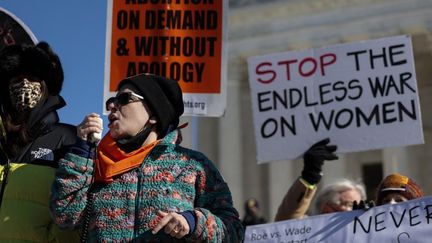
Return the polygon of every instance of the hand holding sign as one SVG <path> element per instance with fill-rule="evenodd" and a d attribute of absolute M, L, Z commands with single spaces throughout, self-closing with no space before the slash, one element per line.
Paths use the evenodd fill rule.
<path fill-rule="evenodd" d="M 337 145 L 328 145 L 331 139 L 327 138 L 316 143 L 309 148 L 306 152 L 303 157 L 304 163 L 304 167 L 302 173 L 302 178 L 311 184 L 317 184 L 320 180 L 322 176 L 322 166 L 325 160 L 334 160 L 339 158 L 334 153 L 337 149 Z"/>
<path fill-rule="evenodd" d="M 353 210 L 359 210 L 357 209 L 367 210 L 371 208 L 375 207 L 375 202 L 372 200 L 368 201 L 370 202 L 363 201 L 365 200 L 360 200 L 360 202 L 354 201 L 353 204 Z"/>

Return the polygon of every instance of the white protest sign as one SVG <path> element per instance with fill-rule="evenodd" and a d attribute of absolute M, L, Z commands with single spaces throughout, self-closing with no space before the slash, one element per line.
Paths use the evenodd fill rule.
<path fill-rule="evenodd" d="M 331 138 L 331 144 L 338 144 L 338 152 L 348 152 L 424 143 L 411 40 L 410 36 L 398 36 L 381 39 L 337 45 L 301 51 L 295 51 L 248 58 L 248 64 L 257 151 L 257 159 L 259 163 L 285 159 L 294 159 L 300 156 L 314 143 L 327 137 Z"/>
<path fill-rule="evenodd" d="M 432 196 L 391 205 L 386 205 L 372 208 L 366 211 L 358 210 L 349 212 L 325 214 L 302 219 L 282 221 L 274 223 L 249 226 L 246 228 L 245 243 L 267 243 L 271 242 L 286 243 L 303 243 L 326 242 L 336 243 L 343 242 L 354 242 L 358 243 L 365 242 L 395 242 L 406 243 L 411 242 L 422 243 L 431 242 L 432 234 Z"/>

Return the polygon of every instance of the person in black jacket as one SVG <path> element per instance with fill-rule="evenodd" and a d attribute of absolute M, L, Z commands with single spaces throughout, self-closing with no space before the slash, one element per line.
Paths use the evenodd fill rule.
<path fill-rule="evenodd" d="M 58 57 L 46 42 L 42 42 L 34 46 L 30 45 L 14 45 L 4 48 L 0 53 L 0 114 L 6 134 L 3 143 L 3 156 L 14 162 L 25 163 L 43 163 L 56 167 L 56 161 L 61 157 L 64 146 L 74 144 L 76 137 L 76 126 L 60 123 L 57 110 L 65 106 L 65 102 L 59 94 L 63 83 L 63 70 Z M 5 164 L 4 158 L 0 163 Z"/>
<path fill-rule="evenodd" d="M 0 54 L 0 212 L 0 241 L 16 240 L 46 242 L 54 240 L 58 242 L 70 242 L 73 238 L 66 234 L 63 239 L 51 221 L 48 209 L 50 188 L 59 159 L 63 156 L 67 146 L 75 144 L 76 140 L 76 127 L 71 125 L 60 122 L 57 110 L 67 105 L 64 100 L 59 94 L 64 80 L 62 65 L 59 58 L 47 42 L 41 42 L 36 45 L 12 45 L 1 49 Z"/>

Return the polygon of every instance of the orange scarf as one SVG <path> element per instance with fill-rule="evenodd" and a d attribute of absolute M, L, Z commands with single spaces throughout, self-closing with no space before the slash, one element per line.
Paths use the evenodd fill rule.
<path fill-rule="evenodd" d="M 126 153 L 120 149 L 117 145 L 115 140 L 107 133 L 98 145 L 98 149 L 96 163 L 96 168 L 95 179 L 96 181 L 108 183 L 113 181 L 112 177 L 121 174 L 137 167 L 141 165 L 144 159 L 158 143 L 161 140 L 157 140 L 136 150 L 129 153 Z"/>

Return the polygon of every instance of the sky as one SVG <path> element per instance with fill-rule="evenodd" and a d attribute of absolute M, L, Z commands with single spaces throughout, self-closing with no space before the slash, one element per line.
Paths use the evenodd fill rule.
<path fill-rule="evenodd" d="M 28 26 L 39 41 L 47 41 L 59 56 L 61 60 L 65 76 L 61 96 L 66 100 L 67 106 L 59 110 L 60 120 L 63 122 L 78 125 L 88 113 L 95 112 L 102 115 L 103 109 L 103 88 L 104 72 L 107 4 L 107 0 L 75 0 L 71 1 L 59 0 L 0 0 L 0 6 L 12 13 Z M 107 120 L 104 115 L 104 134 L 106 130 Z"/>

